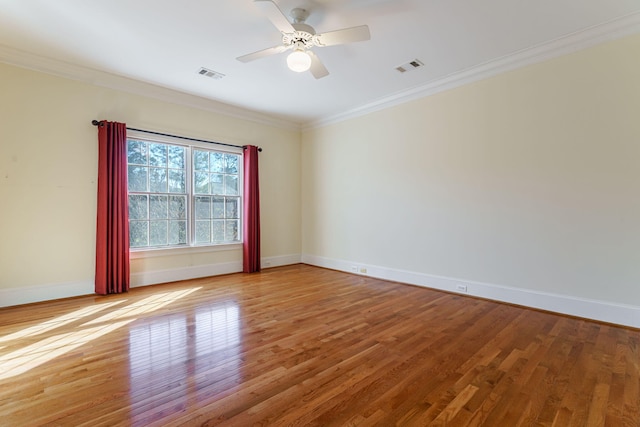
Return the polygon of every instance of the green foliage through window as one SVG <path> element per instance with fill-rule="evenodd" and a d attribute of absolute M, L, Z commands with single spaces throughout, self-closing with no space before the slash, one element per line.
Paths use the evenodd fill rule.
<path fill-rule="evenodd" d="M 128 170 L 130 248 L 137 248 L 220 244 L 240 242 L 241 219 L 240 215 L 241 205 L 240 172 L 241 156 L 237 154 L 135 139 L 128 139 Z"/>

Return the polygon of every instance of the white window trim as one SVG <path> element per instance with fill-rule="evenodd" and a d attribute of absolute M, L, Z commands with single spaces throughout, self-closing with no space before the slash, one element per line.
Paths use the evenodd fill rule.
<path fill-rule="evenodd" d="M 227 243 L 203 245 L 174 246 L 156 247 L 143 247 L 129 248 L 129 259 L 139 259 L 179 255 L 225 251 L 242 250 L 243 242 L 235 242 L 233 243 Z M 139 131 L 127 130 L 127 139 L 131 138 L 151 142 L 156 142 L 195 148 L 212 149 L 211 144 L 203 142 L 187 140 L 164 135 L 157 135 Z M 189 150 L 191 159 L 189 159 L 186 166 L 187 174 L 189 178 L 187 181 L 187 196 L 189 199 L 193 196 L 192 192 L 193 158 L 193 151 Z M 242 157 L 244 154 L 242 147 L 236 147 L 220 146 L 216 151 L 238 154 Z M 191 242 L 194 238 L 193 233 L 194 214 L 193 209 L 189 209 L 189 220 L 187 223 L 187 233 L 189 233 Z M 240 164 L 239 185 L 241 194 L 240 198 L 241 202 L 239 207 L 242 213 L 244 199 L 244 195 L 241 190 L 244 188 L 243 175 L 243 165 Z M 242 228 L 244 219 L 241 212 L 241 218 L 240 225 Z"/>

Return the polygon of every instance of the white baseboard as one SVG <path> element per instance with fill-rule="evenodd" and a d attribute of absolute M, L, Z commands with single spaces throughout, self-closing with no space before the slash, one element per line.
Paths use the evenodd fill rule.
<path fill-rule="evenodd" d="M 275 267 L 288 265 L 297 264 L 301 263 L 301 254 L 292 254 L 288 255 L 261 258 L 261 265 L 262 269 L 266 269 Z"/>
<path fill-rule="evenodd" d="M 170 282 L 184 280 L 228 274 L 242 272 L 243 266 L 240 260 L 235 262 L 212 264 L 188 267 L 176 269 L 153 271 L 131 274 L 131 287 L 138 287 Z M 261 267 L 268 268 L 300 263 L 302 258 L 298 253 L 291 255 L 287 255 L 261 258 Z"/>
<path fill-rule="evenodd" d="M 361 274 L 360 270 L 365 268 L 367 276 L 494 300 L 590 319 L 612 323 L 636 328 L 640 328 L 640 307 L 529 290 L 426 274 L 310 255 L 291 254 L 280 256 L 262 258 L 261 263 L 264 269 L 303 262 L 307 264 L 353 273 Z M 94 290 L 93 280 L 74 282 L 48 284 L 18 288 L 0 289 L 0 307 L 4 307 L 92 294 Z M 185 268 L 137 273 L 131 275 L 131 287 L 136 287 L 189 279 L 241 272 L 243 263 L 239 262 L 212 264 Z M 466 286 L 466 292 L 459 291 L 457 286 Z M 357 267 L 357 271 L 353 271 L 352 267 Z"/>
<path fill-rule="evenodd" d="M 303 254 L 301 258 L 303 263 L 326 268 L 369 276 L 382 279 L 415 285 L 503 302 L 584 318 L 637 328 L 640 328 L 640 307 L 635 306 L 536 291 L 530 290 L 432 275 L 328 258 L 313 255 Z M 466 292 L 458 289 L 463 286 Z"/>
<path fill-rule="evenodd" d="M 16 288 L 0 289 L 0 307 L 5 307 L 58 299 L 93 294 L 94 292 L 94 285 L 93 280 L 86 281 L 63 283 L 55 283 Z"/>
<path fill-rule="evenodd" d="M 0 289 L 0 307 L 5 307 L 79 296 L 94 294 L 94 283 L 92 279 L 86 281 L 76 282 L 47 284 L 18 288 Z M 242 261 L 233 262 L 195 266 L 183 268 L 141 272 L 142 273 L 131 273 L 130 284 L 132 288 L 176 281 L 242 272 Z M 264 268 L 268 268 L 301 263 L 300 253 L 280 256 L 261 258 L 261 264 Z"/>
<path fill-rule="evenodd" d="M 200 265 L 174 269 L 147 271 L 139 273 L 133 273 L 130 277 L 130 287 L 132 288 L 164 283 L 226 274 L 242 272 L 242 261 L 234 262 Z"/>

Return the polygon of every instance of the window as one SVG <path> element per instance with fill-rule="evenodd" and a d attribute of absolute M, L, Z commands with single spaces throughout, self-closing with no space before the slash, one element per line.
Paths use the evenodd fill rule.
<path fill-rule="evenodd" d="M 231 242 L 239 242 L 240 219 L 239 174 L 239 155 L 195 149 L 193 154 L 195 217 L 195 244 Z"/>
<path fill-rule="evenodd" d="M 241 239 L 241 157 L 240 153 L 224 152 L 201 147 L 174 144 L 163 141 L 153 141 L 140 138 L 128 138 L 127 145 L 129 213 L 130 247 L 134 249 L 239 243 Z"/>

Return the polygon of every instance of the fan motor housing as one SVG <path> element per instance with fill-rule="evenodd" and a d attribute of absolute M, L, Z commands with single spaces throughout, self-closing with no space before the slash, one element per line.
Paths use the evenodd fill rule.
<path fill-rule="evenodd" d="M 291 9 L 290 16 L 294 19 L 292 25 L 296 31 L 292 33 L 283 33 L 283 44 L 288 47 L 292 46 L 296 48 L 307 48 L 312 46 L 316 43 L 314 37 L 316 33 L 314 28 L 304 22 L 310 14 L 306 9 L 298 8 Z"/>
<path fill-rule="evenodd" d="M 313 28 L 305 24 L 292 24 L 297 31 L 293 33 L 287 33 L 283 34 L 283 44 L 286 46 L 298 45 L 303 44 L 305 47 L 314 45 L 315 32 Z M 300 28 L 298 27 L 308 27 L 306 28 Z"/>

